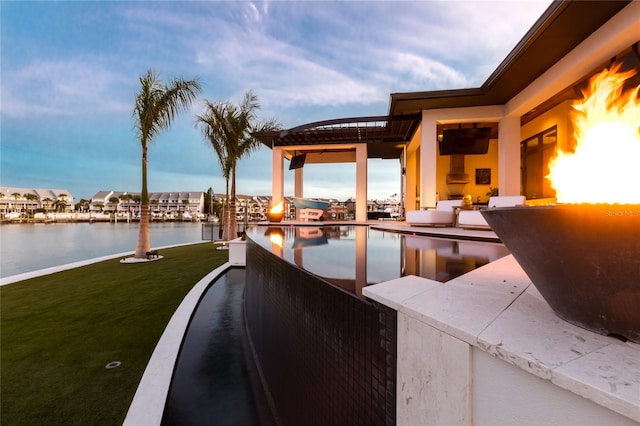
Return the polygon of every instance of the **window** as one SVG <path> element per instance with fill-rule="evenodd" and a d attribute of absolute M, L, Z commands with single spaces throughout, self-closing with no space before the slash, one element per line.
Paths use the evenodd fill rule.
<path fill-rule="evenodd" d="M 528 199 L 555 197 L 555 192 L 552 188 L 549 181 L 546 177 L 549 173 L 549 161 L 554 156 L 557 145 L 557 127 L 555 126 L 521 142 L 521 178 L 522 188 L 521 192 Z"/>

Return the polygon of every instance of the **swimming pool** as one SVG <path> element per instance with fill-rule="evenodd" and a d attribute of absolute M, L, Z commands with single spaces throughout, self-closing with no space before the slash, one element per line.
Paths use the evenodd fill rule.
<path fill-rule="evenodd" d="M 247 230 L 246 261 L 245 313 L 249 338 L 274 415 L 285 424 L 395 424 L 396 410 L 397 343 L 397 311 L 363 296 L 362 289 L 366 286 L 410 275 L 446 282 L 508 254 L 503 244 L 420 236 L 370 228 L 365 225 L 335 225 L 316 226 L 310 225 L 260 226 Z"/>
<path fill-rule="evenodd" d="M 248 231 L 249 237 L 263 248 L 334 285 L 360 296 L 362 287 L 409 275 L 413 275 L 441 282 L 446 282 L 509 254 L 505 246 L 500 243 L 474 241 L 412 235 L 374 229 L 367 226 L 349 225 L 334 226 L 301 226 L 255 227 Z"/>

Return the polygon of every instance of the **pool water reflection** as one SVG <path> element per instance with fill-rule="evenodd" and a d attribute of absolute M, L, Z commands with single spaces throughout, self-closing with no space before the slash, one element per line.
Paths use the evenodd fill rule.
<path fill-rule="evenodd" d="M 510 253 L 502 243 L 481 242 L 409 235 L 372 229 L 367 226 L 346 225 L 344 226 L 326 226 L 254 227 L 248 233 L 249 238 L 258 244 L 301 268 L 335 285 L 360 296 L 362 287 L 394 279 L 408 275 L 414 275 L 443 282 L 453 279 Z"/>

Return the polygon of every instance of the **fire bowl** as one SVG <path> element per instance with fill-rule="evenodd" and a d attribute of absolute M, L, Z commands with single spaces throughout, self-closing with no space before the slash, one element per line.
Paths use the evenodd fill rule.
<path fill-rule="evenodd" d="M 266 215 L 269 222 L 281 222 L 284 216 L 284 211 L 280 212 L 273 212 L 267 211 Z"/>
<path fill-rule="evenodd" d="M 484 218 L 516 259 L 543 297 L 558 316 L 572 324 L 600 334 L 623 337 L 634 343 L 640 343 L 640 205 L 581 205 L 568 205 L 494 208 L 481 211 Z"/>

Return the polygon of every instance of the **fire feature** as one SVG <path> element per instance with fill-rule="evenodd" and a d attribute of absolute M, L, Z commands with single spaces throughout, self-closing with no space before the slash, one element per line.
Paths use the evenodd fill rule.
<path fill-rule="evenodd" d="M 640 182 L 637 173 L 640 156 L 640 104 L 638 97 L 640 86 L 623 94 L 623 83 L 636 71 L 620 72 L 618 64 L 592 78 L 583 99 L 575 104 L 572 118 L 576 128 L 576 147 L 574 152 L 559 152 L 550 165 L 550 178 L 560 204 L 555 206 L 488 209 L 481 214 L 504 243 L 557 315 L 570 323 L 604 335 L 615 335 L 640 344 L 640 226 Z"/>
<path fill-rule="evenodd" d="M 640 104 L 638 97 L 640 86 L 623 94 L 623 83 L 637 72 L 633 71 L 618 73 L 619 64 L 592 77 L 584 100 L 573 104 L 575 111 L 572 117 L 576 128 L 575 136 L 577 144 L 574 152 L 560 152 L 550 163 L 550 178 L 552 186 L 556 191 L 558 203 L 568 203 L 640 204 L 640 177 L 637 172 L 640 159 Z"/>
<path fill-rule="evenodd" d="M 281 222 L 284 216 L 284 203 L 285 202 L 281 201 L 279 203 L 273 206 L 268 210 L 266 215 L 269 222 Z"/>

